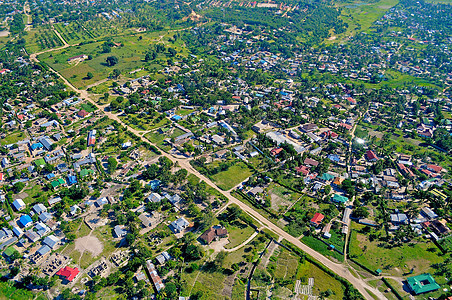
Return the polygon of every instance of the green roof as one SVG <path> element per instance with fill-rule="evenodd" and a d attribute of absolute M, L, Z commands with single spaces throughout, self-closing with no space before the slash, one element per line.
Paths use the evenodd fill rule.
<path fill-rule="evenodd" d="M 325 173 L 319 178 L 326 181 L 328 181 L 332 180 L 336 177 L 332 175 L 327 173 Z"/>
<path fill-rule="evenodd" d="M 80 172 L 80 176 L 83 177 L 87 176 L 87 175 L 95 173 L 94 172 L 94 171 L 90 169 L 82 169 Z"/>
<path fill-rule="evenodd" d="M 35 159 L 34 164 L 37 166 L 45 166 L 45 162 L 44 159 L 41 158 L 36 160 Z"/>
<path fill-rule="evenodd" d="M 51 182 L 52 187 L 54 187 L 54 188 L 59 186 L 60 185 L 66 184 L 65 183 L 64 179 L 60 178 Z"/>
<path fill-rule="evenodd" d="M 429 273 L 425 273 L 417 276 L 409 277 L 407 279 L 408 284 L 410 288 L 415 294 L 419 294 L 433 291 L 439 289 L 440 287 L 435 281 L 435 279 Z"/>
<path fill-rule="evenodd" d="M 9 247 L 3 252 L 6 256 L 11 257 L 9 256 L 13 255 L 14 252 L 17 252 L 17 250 L 12 247 Z"/>
<path fill-rule="evenodd" d="M 335 202 L 339 202 L 346 203 L 349 199 L 346 197 L 338 194 L 334 194 L 333 199 L 331 199 Z"/>

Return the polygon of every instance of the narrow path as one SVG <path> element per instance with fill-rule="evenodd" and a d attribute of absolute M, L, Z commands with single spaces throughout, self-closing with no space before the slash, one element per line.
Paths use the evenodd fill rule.
<path fill-rule="evenodd" d="M 224 251 L 229 252 L 233 252 L 241 248 L 249 243 L 252 239 L 258 235 L 258 233 L 257 231 L 253 233 L 249 238 L 239 245 L 233 248 L 229 249 L 224 249 Z"/>

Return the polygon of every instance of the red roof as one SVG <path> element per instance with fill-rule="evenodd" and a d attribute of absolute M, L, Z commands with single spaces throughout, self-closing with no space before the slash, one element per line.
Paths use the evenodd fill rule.
<path fill-rule="evenodd" d="M 22 121 L 25 117 L 23 114 L 19 114 L 18 116 L 17 114 L 17 118 Z"/>
<path fill-rule="evenodd" d="M 311 222 L 316 224 L 319 225 L 322 221 L 324 219 L 324 215 L 320 213 L 315 213 L 314 217 L 311 220 Z"/>
<path fill-rule="evenodd" d="M 308 158 L 307 157 L 304 161 L 304 164 L 316 167 L 317 166 L 319 165 L 319 162 L 315 160 Z"/>
<path fill-rule="evenodd" d="M 434 172 L 438 173 L 442 171 L 443 168 L 440 166 L 429 164 L 431 165 L 427 165 L 427 169 Z"/>
<path fill-rule="evenodd" d="M 350 130 L 352 127 L 353 126 L 345 123 L 341 123 L 337 126 L 340 126 L 346 128 L 348 130 Z"/>
<path fill-rule="evenodd" d="M 281 148 L 276 148 L 272 150 L 271 151 L 271 155 L 272 155 L 274 156 L 279 154 L 283 149 Z"/>
<path fill-rule="evenodd" d="M 2 173 L 0 173 L 0 181 L 3 181 L 3 178 L 4 174 Z"/>
<path fill-rule="evenodd" d="M 89 113 L 88 112 L 84 110 L 80 110 L 77 114 L 78 116 L 84 118 L 82 117 L 86 117 Z"/>
<path fill-rule="evenodd" d="M 307 175 L 309 174 L 309 168 L 308 168 L 305 166 L 299 166 L 301 167 L 297 167 L 294 169 L 298 172 L 296 173 L 301 173 L 306 176 Z"/>
<path fill-rule="evenodd" d="M 371 161 L 372 160 L 378 160 L 378 158 L 373 151 L 369 150 L 366 152 L 366 156 L 367 160 Z"/>
<path fill-rule="evenodd" d="M 78 268 L 71 268 L 67 266 L 58 271 L 56 274 L 56 275 L 61 276 L 63 277 L 70 282 L 77 276 L 80 271 L 79 272 Z"/>

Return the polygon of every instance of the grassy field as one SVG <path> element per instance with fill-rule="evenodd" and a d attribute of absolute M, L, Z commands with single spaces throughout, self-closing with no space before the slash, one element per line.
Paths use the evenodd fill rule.
<path fill-rule="evenodd" d="M 358 232 L 364 226 L 353 224 L 354 231 L 352 231 L 349 251 L 350 256 L 354 256 L 357 261 L 372 270 L 381 269 L 384 274 L 388 274 L 398 276 L 408 272 L 413 268 L 414 270 L 413 275 L 417 275 L 426 272 L 431 272 L 433 264 L 442 262 L 444 258 L 440 256 L 440 252 L 434 244 L 430 242 L 419 242 L 411 244 L 406 243 L 399 247 L 395 248 L 384 247 L 384 244 L 377 240 L 371 242 L 365 234 Z"/>
<path fill-rule="evenodd" d="M 300 193 L 293 192 L 290 190 L 273 182 L 272 182 L 267 189 L 268 193 L 268 198 L 271 202 L 271 209 L 277 213 L 280 211 L 285 211 L 290 204 L 296 201 L 301 197 Z"/>
<path fill-rule="evenodd" d="M 232 166 L 227 170 L 216 174 L 212 176 L 212 178 L 218 186 L 220 188 L 223 190 L 229 190 L 243 181 L 247 178 L 252 175 L 252 171 L 242 162 L 238 162 L 238 163 Z"/>
<path fill-rule="evenodd" d="M 335 251 L 330 249 L 329 248 L 326 244 L 312 236 L 303 236 L 301 239 L 302 242 L 313 249 L 322 254 L 333 258 L 339 261 L 343 261 L 344 257 Z M 343 249 L 339 249 L 337 250 L 341 250 Z"/>
<path fill-rule="evenodd" d="M 166 136 L 155 131 L 156 132 L 151 132 L 146 134 L 145 137 L 159 148 L 164 151 L 167 152 L 170 150 L 171 150 L 171 146 L 170 146 L 164 141 L 166 137 Z"/>
<path fill-rule="evenodd" d="M 26 136 L 24 132 L 15 132 L 17 133 L 9 134 L 5 137 L 6 138 L 0 140 L 0 144 L 3 145 L 13 144 L 26 138 Z"/>
<path fill-rule="evenodd" d="M 343 285 L 338 281 L 308 261 L 303 261 L 305 262 L 300 263 L 298 267 L 297 277 L 303 284 L 307 284 L 309 278 L 314 278 L 314 282 L 313 295 L 319 295 L 320 292 L 330 289 L 335 293 L 327 298 L 330 299 L 344 299 L 344 294 Z"/>
<path fill-rule="evenodd" d="M 168 125 L 171 121 L 166 118 L 164 118 L 159 121 L 157 121 L 157 117 L 141 117 L 137 115 L 130 115 L 132 114 L 125 116 L 121 116 L 120 119 L 136 130 L 140 130 L 145 131 L 151 130 L 162 127 Z"/>
<path fill-rule="evenodd" d="M 239 245 L 249 238 L 254 232 L 254 229 L 249 226 L 245 224 L 242 223 L 238 225 L 239 226 L 230 224 L 227 227 L 229 238 L 230 243 L 225 246 L 225 248 L 230 249 L 235 247 Z"/>
<path fill-rule="evenodd" d="M 157 38 L 151 34 L 120 36 L 113 37 L 112 41 L 122 46 L 111 48 L 111 52 L 107 53 L 103 53 L 103 41 L 95 42 L 73 46 L 57 51 L 46 53 L 39 56 L 40 60 L 46 63 L 59 72 L 73 84 L 77 87 L 82 88 L 108 77 L 113 69 L 119 69 L 123 75 L 131 71 L 141 68 L 149 64 L 144 61 L 144 56 L 150 45 L 157 43 L 163 43 L 175 49 L 179 56 L 187 56 L 188 52 L 181 43 L 167 43 L 172 34 L 166 35 L 162 32 L 162 37 Z M 163 53 L 159 53 L 156 60 L 152 61 L 152 69 L 161 69 L 162 65 L 166 65 L 167 55 Z M 90 55 L 92 59 L 77 63 L 68 63 L 67 59 L 81 54 Z M 119 61 L 113 68 L 106 65 L 106 58 L 110 56 L 116 56 Z M 94 76 L 90 79 L 86 78 L 87 72 L 91 72 Z"/>
<path fill-rule="evenodd" d="M 358 1 L 343 3 L 345 2 L 338 2 L 337 5 L 341 10 L 341 19 L 349 25 L 345 33 L 341 34 L 335 38 L 326 42 L 339 42 L 362 31 L 368 31 L 374 22 L 380 18 L 392 7 L 398 4 L 398 0 L 381 0 L 374 3 L 369 3 Z"/>

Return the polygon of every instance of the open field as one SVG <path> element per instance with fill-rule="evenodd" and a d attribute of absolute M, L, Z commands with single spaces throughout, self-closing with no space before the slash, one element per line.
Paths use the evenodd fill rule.
<path fill-rule="evenodd" d="M 252 172 L 244 163 L 240 162 L 230 167 L 226 171 L 220 172 L 212 176 L 211 176 L 215 183 L 223 190 L 229 190 L 243 181 L 247 178 L 252 175 Z"/>
<path fill-rule="evenodd" d="M 335 3 L 342 10 L 341 19 L 349 25 L 345 33 L 341 34 L 335 39 L 328 41 L 329 43 L 342 41 L 347 37 L 356 35 L 356 33 L 363 31 L 368 31 L 374 22 L 383 16 L 387 10 L 398 4 L 398 0 L 381 0 L 374 3 L 370 3 L 358 1 Z"/>
<path fill-rule="evenodd" d="M 389 248 L 383 243 L 377 240 L 370 241 L 366 235 L 358 231 L 365 227 L 353 223 L 349 252 L 351 257 L 353 256 L 359 262 L 370 269 L 375 270 L 379 269 L 383 270 L 383 274 L 388 274 L 396 276 L 402 275 L 408 272 L 413 268 L 413 274 L 416 275 L 426 272 L 432 272 L 432 265 L 443 261 L 445 259 L 440 255 L 440 251 L 432 242 L 422 242 L 406 243 L 396 249 Z"/>
<path fill-rule="evenodd" d="M 225 248 L 230 249 L 235 247 L 239 245 L 249 238 L 253 233 L 255 231 L 251 227 L 245 224 L 241 223 L 237 225 L 235 225 L 231 224 L 226 227 L 228 231 L 229 235 L 229 239 L 230 243 L 225 246 Z"/>
<path fill-rule="evenodd" d="M 145 54 L 150 48 L 151 44 L 162 43 L 176 50 L 179 55 L 186 56 L 188 53 L 181 43 L 168 43 L 168 38 L 172 37 L 172 34 L 166 35 L 162 32 L 162 37 L 157 37 L 150 34 L 118 36 L 112 38 L 112 42 L 116 43 L 121 46 L 111 47 L 111 52 L 103 52 L 103 41 L 95 41 L 81 45 L 73 46 L 57 51 L 45 53 L 39 56 L 39 60 L 46 63 L 59 72 L 73 84 L 77 87 L 81 88 L 106 78 L 110 75 L 113 69 L 118 69 L 124 74 L 148 65 L 144 60 Z M 167 63 L 168 54 L 163 53 L 159 53 L 156 59 L 152 63 L 152 68 L 157 70 Z M 80 62 L 68 63 L 68 58 L 84 54 L 92 58 Z M 112 67 L 107 66 L 106 58 L 110 56 L 116 56 L 119 63 Z M 94 75 L 90 80 L 86 76 L 89 71 Z"/>
<path fill-rule="evenodd" d="M 17 142 L 26 138 L 26 135 L 23 133 L 25 132 L 16 132 L 18 133 L 10 134 L 3 139 L 0 140 L 0 144 L 3 145 L 5 145 L 17 143 Z"/>

